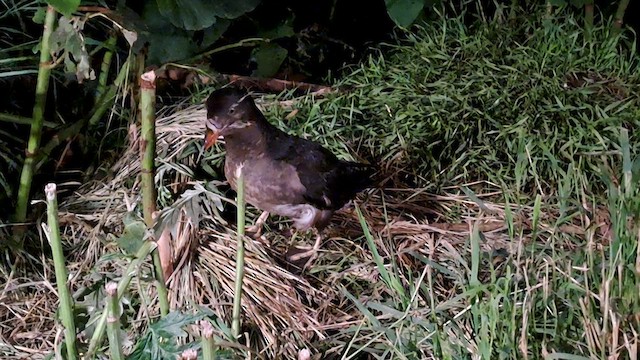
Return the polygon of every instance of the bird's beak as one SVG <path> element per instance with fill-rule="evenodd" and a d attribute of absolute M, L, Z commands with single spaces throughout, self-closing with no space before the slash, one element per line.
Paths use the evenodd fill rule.
<path fill-rule="evenodd" d="M 219 132 L 207 128 L 206 130 L 205 137 L 204 150 L 208 150 L 210 148 L 216 143 L 217 139 L 219 136 Z"/>

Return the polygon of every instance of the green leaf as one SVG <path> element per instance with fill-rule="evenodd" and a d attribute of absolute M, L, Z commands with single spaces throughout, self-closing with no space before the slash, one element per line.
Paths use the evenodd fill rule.
<path fill-rule="evenodd" d="M 293 26 L 294 17 L 292 16 L 273 28 L 267 29 L 259 29 L 257 35 L 259 37 L 274 40 L 272 39 L 276 39 L 295 36 L 295 32 Z"/>
<path fill-rule="evenodd" d="M 178 61 L 193 56 L 213 44 L 226 30 L 230 24 L 230 21 L 225 19 L 218 19 L 216 23 L 210 27 L 204 29 L 202 41 L 198 44 L 193 37 L 193 32 L 185 30 L 175 26 L 162 16 L 158 7 L 155 1 L 149 1 L 146 4 L 142 14 L 142 20 L 146 25 L 148 30 L 139 32 L 139 39 L 136 44 L 148 42 L 149 44 L 148 62 L 151 64 L 161 64 L 172 61 Z"/>
<path fill-rule="evenodd" d="M 198 308 L 196 314 L 187 314 L 179 312 L 172 312 L 157 322 L 150 325 L 147 333 L 139 339 L 133 352 L 129 355 L 128 359 L 174 359 L 185 349 L 194 347 L 194 344 L 186 344 L 182 346 L 178 346 L 178 338 L 184 337 L 188 334 L 181 328 L 187 325 L 192 324 L 206 316 L 214 315 L 206 309 Z"/>
<path fill-rule="evenodd" d="M 46 9 L 45 7 L 41 7 L 37 9 L 32 18 L 33 22 L 37 24 L 44 24 L 45 17 L 46 13 Z"/>
<path fill-rule="evenodd" d="M 215 25 L 206 29 L 204 29 L 202 42 L 199 44 L 201 49 L 207 48 L 220 38 L 225 31 L 227 30 L 231 23 L 231 21 L 226 19 L 218 19 Z"/>
<path fill-rule="evenodd" d="M 149 38 L 150 45 L 148 57 L 150 63 L 162 64 L 167 62 L 180 60 L 188 57 L 195 52 L 196 46 L 191 42 L 190 37 L 180 34 L 171 34 L 167 35 L 156 33 L 152 33 Z"/>
<path fill-rule="evenodd" d="M 51 36 L 49 42 L 50 52 L 54 58 L 62 57 L 64 61 L 66 73 L 75 73 L 79 83 L 82 83 L 84 79 L 95 79 L 95 74 L 93 69 L 91 68 L 89 54 L 86 49 L 84 37 L 82 33 L 84 26 L 84 20 L 77 17 L 71 17 L 61 16 L 58 22 L 58 26 Z"/>
<path fill-rule="evenodd" d="M 80 4 L 80 0 L 47 0 L 47 3 L 55 8 L 59 12 L 68 17 L 72 15 L 78 8 Z"/>
<path fill-rule="evenodd" d="M 144 241 L 144 237 L 146 228 L 146 224 L 140 220 L 136 220 L 132 219 L 131 215 L 127 214 L 124 221 L 125 223 L 125 227 L 123 232 L 117 240 L 116 240 L 119 247 L 125 251 L 129 255 L 135 255 Z"/>
<path fill-rule="evenodd" d="M 181 1 L 183 0 L 156 0 L 160 13 L 174 25 L 179 28 L 187 30 L 201 30 L 209 27 L 216 23 L 216 18 L 234 19 L 252 10 L 259 4 L 260 0 L 219 0 L 215 1 L 201 0 Z"/>
<path fill-rule="evenodd" d="M 385 0 L 385 4 L 387 8 L 387 11 L 391 19 L 400 27 L 409 27 L 414 22 L 421 12 L 424 6 L 424 0 Z"/>
<path fill-rule="evenodd" d="M 253 71 L 252 76 L 265 77 L 271 77 L 278 71 L 282 63 L 288 54 L 287 50 L 276 44 L 272 43 L 267 43 L 261 45 L 252 51 L 252 60 L 257 63 L 257 68 Z"/>

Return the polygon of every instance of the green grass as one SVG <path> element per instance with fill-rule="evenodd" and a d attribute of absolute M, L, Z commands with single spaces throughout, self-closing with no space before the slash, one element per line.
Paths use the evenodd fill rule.
<path fill-rule="evenodd" d="M 365 230 L 367 244 L 382 280 L 364 288 L 350 283 L 342 290 L 345 298 L 358 310 L 362 322 L 339 332 L 318 346 L 322 348 L 338 347 L 346 359 L 365 352 L 376 358 L 434 358 L 455 359 L 477 356 L 484 359 L 535 358 L 575 359 L 598 358 L 634 358 L 640 329 L 640 265 L 639 234 L 640 195 L 637 184 L 640 168 L 640 143 L 639 68 L 633 40 L 610 32 L 610 23 L 594 29 L 592 40 L 586 40 L 578 20 L 569 15 L 558 18 L 522 21 L 514 28 L 498 23 L 483 23 L 467 29 L 456 19 L 442 20 L 424 25 L 400 44 L 385 47 L 349 72 L 338 85 L 351 91 L 321 99 L 306 98 L 294 104 L 299 112 L 290 121 L 282 120 L 292 109 L 268 105 L 269 118 L 293 133 L 318 140 L 347 159 L 354 153 L 383 164 L 391 177 L 396 170 L 393 186 L 422 187 L 435 194 L 465 195 L 479 206 L 450 206 L 433 221 L 470 224 L 465 243 L 447 248 L 449 235 L 430 235 L 432 243 L 408 254 L 420 262 L 400 265 L 401 252 L 393 252 L 407 240 Z M 503 231 L 484 234 L 478 226 L 491 218 L 504 223 Z M 503 241 L 507 256 L 499 256 L 492 247 L 497 238 Z M 374 243 L 391 250 L 386 254 L 379 254 Z"/>

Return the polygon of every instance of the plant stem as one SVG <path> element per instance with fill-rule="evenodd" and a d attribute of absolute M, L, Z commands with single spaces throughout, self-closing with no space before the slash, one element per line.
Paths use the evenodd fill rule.
<path fill-rule="evenodd" d="M 20 223 L 26 221 L 27 210 L 32 182 L 35 157 L 39 147 L 44 119 L 44 111 L 46 103 L 51 69 L 50 65 L 51 59 L 51 55 L 49 51 L 49 40 L 54 28 L 57 15 L 56 11 L 52 6 L 48 6 L 47 8 L 43 32 L 43 36 L 40 45 L 40 61 L 36 87 L 35 100 L 33 111 L 33 120 L 31 127 L 27 150 L 20 180 L 15 217 L 15 221 Z"/>
<path fill-rule="evenodd" d="M 243 39 L 235 43 L 222 46 L 203 53 L 199 54 L 192 58 L 185 61 L 186 62 L 191 62 L 208 56 L 217 53 L 236 48 L 241 47 L 249 47 L 257 45 L 263 43 L 269 43 L 271 39 L 265 38 L 246 38 L 248 39 Z"/>
<path fill-rule="evenodd" d="M 241 319 L 241 307 L 242 289 L 244 273 L 244 251 L 245 213 L 244 180 L 244 175 L 242 167 L 241 165 L 237 171 L 237 227 L 237 246 L 236 269 L 235 289 L 233 305 L 232 322 L 232 336 L 237 339 L 240 333 Z"/>
<path fill-rule="evenodd" d="M 107 87 L 107 82 L 110 68 L 112 63 L 113 51 L 115 47 L 117 38 L 113 33 L 105 43 L 105 51 L 102 62 L 101 66 L 101 70 L 98 82 L 98 86 L 96 90 L 95 97 L 96 103 L 101 100 L 103 95 L 106 91 Z M 90 126 L 96 125 L 98 118 L 91 117 Z"/>
<path fill-rule="evenodd" d="M 67 354 L 67 359 L 77 359 L 76 342 L 76 332 L 73 309 L 73 302 L 67 284 L 67 271 L 65 265 L 66 264 L 62 247 L 59 228 L 58 207 L 56 192 L 56 184 L 50 183 L 45 186 L 45 191 L 47 202 L 48 239 L 51 246 L 55 269 L 56 281 L 60 303 L 60 313 L 63 325 L 65 329 L 65 339 Z"/>
<path fill-rule="evenodd" d="M 517 17 L 517 13 L 516 10 L 519 6 L 519 0 L 511 0 L 510 10 L 509 19 L 511 23 L 515 22 Z"/>
<path fill-rule="evenodd" d="M 621 29 L 624 22 L 624 16 L 627 8 L 629 4 L 629 0 L 621 0 L 619 3 L 615 16 L 614 24 L 613 25 L 615 29 Z"/>
<path fill-rule="evenodd" d="M 156 146 L 155 135 L 155 75 L 153 70 L 142 75 L 140 84 L 141 90 L 140 104 L 141 122 L 141 139 L 142 167 L 142 185 L 143 213 L 146 224 L 149 229 L 153 229 L 155 222 L 154 215 L 156 212 L 156 192 L 154 180 L 155 168 L 155 150 Z M 162 315 L 167 315 L 169 311 L 169 307 L 168 296 L 165 282 L 160 254 L 160 249 L 156 248 L 152 253 L 158 294 L 160 305 Z"/>
<path fill-rule="evenodd" d="M 202 353 L 203 354 L 202 359 L 205 360 L 215 360 L 215 344 L 213 334 L 214 336 L 214 330 L 212 324 L 207 320 L 202 320 L 200 323 L 202 337 L 201 341 Z"/>
<path fill-rule="evenodd" d="M 10 114 L 4 113 L 0 113 L 0 121 L 18 124 L 25 125 L 31 125 L 33 122 L 33 118 Z M 56 124 L 52 122 L 44 121 L 42 123 L 43 127 L 51 128 L 55 128 Z"/>
<path fill-rule="evenodd" d="M 117 293 L 118 300 L 120 300 L 130 283 L 137 269 L 155 247 L 155 243 L 152 241 L 145 241 L 141 246 L 136 255 L 136 257 L 128 266 L 121 280 L 118 282 Z M 97 324 L 85 355 L 85 359 L 89 359 L 93 358 L 98 346 L 99 346 L 105 331 L 109 310 L 105 308 Z"/>
<path fill-rule="evenodd" d="M 594 5 L 593 0 L 588 0 L 588 1 L 585 5 L 585 10 L 584 14 L 585 22 L 585 28 L 587 35 L 588 38 L 590 38 L 593 27 L 594 19 Z"/>
<path fill-rule="evenodd" d="M 110 359 L 117 360 L 123 359 L 122 346 L 120 339 L 120 327 L 119 318 L 120 312 L 117 288 L 117 284 L 113 282 L 109 282 L 105 287 L 105 291 L 107 295 L 107 303 L 106 310 L 108 314 L 107 317 L 107 333 L 109 341 Z"/>

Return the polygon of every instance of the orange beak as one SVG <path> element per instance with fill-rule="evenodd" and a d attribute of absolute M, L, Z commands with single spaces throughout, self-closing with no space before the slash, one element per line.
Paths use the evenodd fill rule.
<path fill-rule="evenodd" d="M 216 142 L 218 137 L 219 137 L 219 133 L 210 129 L 207 129 L 205 134 L 205 138 L 204 149 L 205 151 L 212 147 Z"/>

